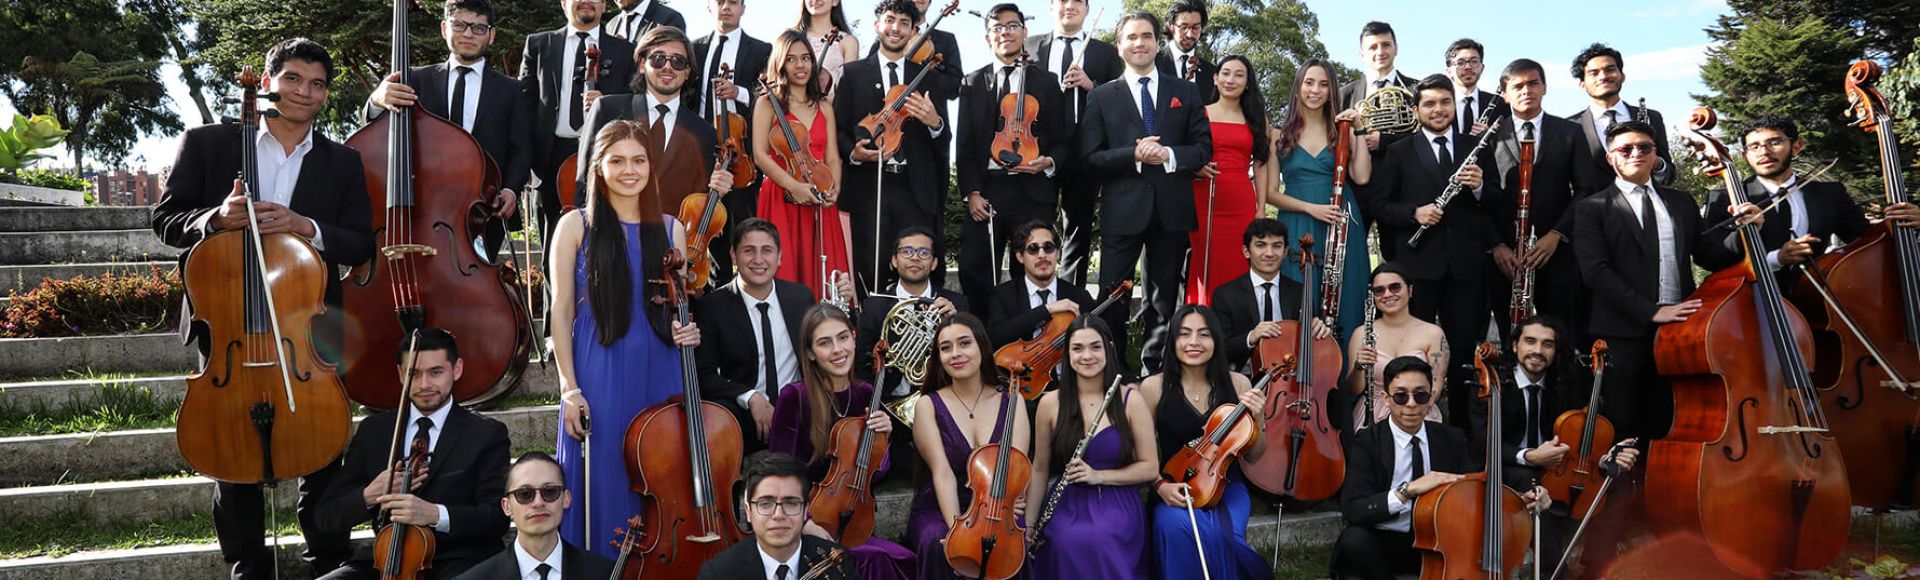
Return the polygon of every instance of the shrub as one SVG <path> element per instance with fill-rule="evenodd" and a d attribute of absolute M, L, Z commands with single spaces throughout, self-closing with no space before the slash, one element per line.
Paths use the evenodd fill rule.
<path fill-rule="evenodd" d="M 92 186 L 91 182 L 63 172 L 51 170 L 28 169 L 19 171 L 15 176 L 18 184 L 27 186 L 76 191 L 88 191 Z"/>
<path fill-rule="evenodd" d="M 179 320 L 179 305 L 184 289 L 178 272 L 163 272 L 156 266 L 152 266 L 146 275 L 116 273 L 57 280 L 49 278 L 31 291 L 14 294 L 0 326 L 0 337 L 17 338 L 39 338 L 119 334 L 147 332 L 173 327 Z"/>

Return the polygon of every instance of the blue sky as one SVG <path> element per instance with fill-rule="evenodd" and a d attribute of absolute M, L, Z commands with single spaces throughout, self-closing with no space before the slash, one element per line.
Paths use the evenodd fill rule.
<path fill-rule="evenodd" d="M 1458 37 L 1473 37 L 1487 46 L 1488 70 L 1480 87 L 1492 91 L 1500 68 L 1517 57 L 1540 60 L 1548 71 L 1547 112 L 1557 115 L 1573 114 L 1585 105 L 1586 97 L 1567 71 L 1571 58 L 1591 42 L 1606 42 L 1624 53 L 1628 78 L 1623 95 L 1630 100 L 1645 98 L 1652 107 L 1668 113 L 1667 119 L 1683 119 L 1694 103 L 1688 95 L 1706 91 L 1697 74 L 1710 39 L 1701 30 L 1713 24 L 1716 16 L 1727 11 L 1724 0 L 1621 0 L 1608 3 L 1492 0 L 1464 4 L 1407 0 L 1345 2 L 1308 0 L 1307 5 L 1320 17 L 1320 39 L 1335 60 L 1358 67 L 1357 33 L 1369 19 L 1394 23 L 1401 47 L 1397 63 L 1402 71 L 1415 77 L 1441 72 L 1445 47 Z M 969 0 L 940 26 L 958 36 L 964 64 L 970 71 L 990 59 L 980 21 L 965 11 L 988 8 L 993 0 Z M 799 0 L 749 0 L 743 26 L 750 35 L 764 39 L 795 22 L 801 9 Z M 173 136 L 144 138 L 128 158 L 128 165 L 157 168 L 170 164 L 174 151 Z M 842 0 L 864 49 L 874 36 L 871 29 L 873 0 Z M 687 17 L 691 34 L 698 36 L 712 31 L 704 0 L 667 0 Z M 168 64 L 161 72 L 184 119 L 194 117 L 177 69 Z M 1045 0 L 1024 0 L 1035 34 L 1050 29 L 1053 23 Z M 1117 0 L 1091 0 L 1094 12 L 1103 12 L 1096 27 L 1111 27 L 1121 11 Z M 0 118 L 12 118 L 11 105 L 0 99 Z M 51 164 L 71 165 L 63 156 Z"/>

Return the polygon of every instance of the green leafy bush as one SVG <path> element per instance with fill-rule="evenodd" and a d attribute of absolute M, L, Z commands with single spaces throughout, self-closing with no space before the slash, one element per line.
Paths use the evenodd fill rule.
<path fill-rule="evenodd" d="M 28 169 L 19 171 L 15 175 L 15 182 L 21 185 L 75 191 L 87 191 L 93 185 L 88 181 L 61 171 L 49 170 Z"/>
<path fill-rule="evenodd" d="M 185 289 L 176 271 L 162 272 L 158 266 L 152 266 L 146 275 L 115 273 L 58 280 L 48 279 L 32 290 L 12 295 L 11 305 L 0 322 L 0 338 L 40 338 L 138 333 L 170 328 L 178 324 L 180 300 Z"/>

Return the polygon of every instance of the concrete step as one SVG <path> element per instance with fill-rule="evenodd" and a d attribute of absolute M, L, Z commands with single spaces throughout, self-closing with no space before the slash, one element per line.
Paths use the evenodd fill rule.
<path fill-rule="evenodd" d="M 159 401 L 175 404 L 184 396 L 186 389 L 185 375 L 112 379 L 66 379 L 0 383 L 0 409 L 73 409 L 94 407 L 105 389 L 134 389 L 143 391 Z M 523 374 L 521 384 L 512 392 L 512 396 L 543 395 L 558 395 L 558 379 L 555 370 L 541 371 L 537 363 L 532 363 Z"/>
<path fill-rule="evenodd" d="M 150 228 L 150 207 L 0 207 L 0 232 L 94 231 L 103 230 L 130 230 Z"/>
<path fill-rule="evenodd" d="M 119 230 L 77 231 L 11 232 L 0 233 L 0 265 L 42 264 L 165 259 L 171 259 L 183 251 L 166 245 L 150 229 L 124 229 Z"/>
<path fill-rule="evenodd" d="M 86 276 L 99 276 L 110 272 L 127 275 L 149 275 L 157 268 L 162 274 L 173 272 L 177 264 L 172 255 L 163 255 L 137 261 L 123 262 L 101 262 L 49 264 L 0 265 L 0 295 L 18 292 L 23 293 L 38 287 L 43 279 L 65 279 Z"/>
<path fill-rule="evenodd" d="M 61 376 L 71 372 L 113 372 L 136 373 L 175 372 L 183 374 L 192 370 L 197 361 L 193 351 L 182 343 L 177 334 L 154 334 L 28 339 L 0 339 L 0 361 L 7 361 L 0 368 L 0 379 Z"/>
<path fill-rule="evenodd" d="M 0 486 L 9 487 L 54 485 L 74 481 L 107 481 L 145 478 L 172 471 L 185 472 L 190 470 L 179 454 L 174 429 L 165 428 L 99 433 L 11 437 L 0 438 L 0 464 L 8 467 L 0 472 Z M 546 446 L 556 438 L 558 405 L 543 405 L 497 411 L 486 411 L 487 415 L 506 424 L 515 447 Z M 356 426 L 361 418 L 355 417 Z"/>

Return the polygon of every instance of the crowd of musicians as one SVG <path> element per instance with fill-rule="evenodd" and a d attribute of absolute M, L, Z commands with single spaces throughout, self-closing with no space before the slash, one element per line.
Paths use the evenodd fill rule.
<path fill-rule="evenodd" d="M 702 578 L 1272 578 L 1274 566 L 1246 537 L 1254 506 L 1335 502 L 1346 523 L 1333 547 L 1332 575 L 1383 579 L 1441 564 L 1423 529 L 1437 517 L 1492 527 L 1488 504 L 1448 515 L 1437 496 L 1478 479 L 1487 499 L 1509 493 L 1536 527 L 1525 552 L 1556 576 L 1603 576 L 1651 512 L 1696 508 L 1651 501 L 1663 440 L 1688 396 L 1670 386 L 1665 327 L 1720 314 L 1696 296 L 1696 270 L 1763 269 L 1788 289 L 1818 261 L 1889 230 L 1910 246 L 1920 210 L 1902 196 L 1866 210 L 1839 184 L 1806 174 L 1795 120 L 1761 116 L 1726 134 L 1753 174 L 1733 191 L 1677 191 L 1667 118 L 1621 98 L 1627 62 L 1603 43 L 1579 52 L 1568 71 L 1590 104 L 1567 118 L 1541 109 L 1549 85 L 1566 82 L 1527 57 L 1487 74 L 1489 48 L 1465 38 L 1435 56 L 1444 74 L 1403 75 L 1393 27 L 1372 21 L 1357 34 L 1363 79 L 1340 79 L 1328 61 L 1300 62 L 1283 104 L 1263 98 L 1254 58 L 1199 58 L 1209 14 L 1201 0 L 1176 0 L 1164 15 L 1129 13 L 1095 31 L 1086 0 L 972 6 L 994 61 L 963 69 L 956 38 L 974 25 L 938 27 L 960 4 L 881 0 L 859 31 L 836 0 L 803 0 L 796 25 L 758 39 L 740 29 L 744 0 L 705 0 L 714 33 L 689 39 L 683 15 L 655 0 L 561 0 L 567 22 L 526 38 L 517 79 L 486 63 L 500 21 L 487 0 L 449 0 L 438 23 L 446 61 L 409 68 L 403 55 L 364 105 L 373 147 L 332 140 L 314 127 L 338 72 L 325 46 L 291 38 L 267 50 L 263 83 L 273 114 L 187 131 L 152 224 L 167 244 L 195 251 L 230 232 L 304 240 L 325 264 L 324 312 L 311 326 L 318 366 L 281 358 L 267 394 L 335 369 L 369 415 L 324 468 L 221 479 L 213 504 L 220 545 L 236 579 L 275 576 L 264 484 L 300 476 L 298 514 L 307 562 L 323 576 L 532 579 L 698 575 Z M 1904 336 L 1845 373 L 1808 357 L 1814 377 L 1868 375 L 1852 402 L 1913 415 L 1914 401 L 1883 388 L 1918 373 L 1910 279 L 1904 303 L 1853 305 L 1854 320 Z M 486 402 L 525 373 L 556 373 L 561 391 L 555 452 L 513 454 L 505 425 L 465 407 Z M 276 363 L 235 362 L 210 299 L 191 286 L 184 334 L 215 373 Z M 1843 438 L 1854 489 L 1913 487 L 1914 449 L 1861 458 Z M 873 534 L 872 493 L 883 480 L 913 486 L 903 537 Z M 507 311 L 452 297 L 438 274 L 509 295 Z M 1746 572 L 1804 567 L 1806 559 L 1736 563 L 1715 545 L 1726 567 Z M 1913 504 L 1910 488 L 1853 501 L 1879 510 Z M 428 226 L 413 215 L 454 194 L 461 210 Z M 846 489 L 866 497 L 865 517 L 821 504 Z M 465 147 L 485 163 L 447 177 L 446 151 Z M 941 211 L 955 197 L 966 207 L 959 232 L 946 231 Z M 382 542 L 354 550 L 349 531 L 371 521 Z M 1567 470 L 1589 476 L 1569 491 L 1542 482 Z M 1826 317 L 1828 305 L 1796 294 L 1793 307 Z M 1053 30 L 1029 30 L 1032 8 L 1049 12 Z M 1571 432 L 1563 415 L 1612 428 Z M 1475 352 L 1492 333 L 1502 352 Z"/>

